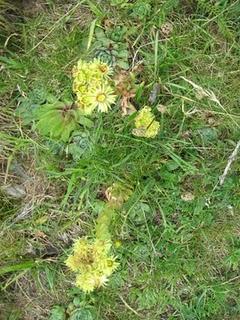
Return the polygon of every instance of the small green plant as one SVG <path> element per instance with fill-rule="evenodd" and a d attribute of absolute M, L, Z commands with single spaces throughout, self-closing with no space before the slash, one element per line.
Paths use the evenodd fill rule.
<path fill-rule="evenodd" d="M 95 308 L 87 303 L 82 293 L 76 293 L 73 299 L 67 306 L 55 305 L 52 307 L 49 320 L 93 320 L 97 319 L 97 313 Z"/>
<path fill-rule="evenodd" d="M 127 43 L 123 40 L 126 32 L 126 28 L 119 26 L 114 28 L 110 28 L 105 31 L 99 27 L 96 28 L 95 33 L 96 40 L 94 45 L 96 49 L 95 50 L 95 56 L 106 62 L 114 67 L 118 67 L 124 69 L 128 69 L 129 67 L 128 58 L 129 60 L 129 55 Z"/>
<path fill-rule="evenodd" d="M 235 249 L 233 250 L 232 250 L 231 254 L 227 257 L 226 262 L 227 266 L 235 271 L 237 271 L 239 269 L 240 263 L 240 249 Z"/>
<path fill-rule="evenodd" d="M 23 96 L 18 99 L 18 106 L 16 110 L 16 115 L 20 117 L 24 125 L 28 125 L 32 123 L 35 120 L 36 116 L 36 112 L 38 108 L 42 105 L 47 103 L 51 104 L 51 103 L 55 102 L 55 98 L 43 89 L 45 88 L 38 87 L 31 90 L 27 96 Z"/>
<path fill-rule="evenodd" d="M 77 106 L 73 103 L 69 101 L 62 102 L 57 100 L 54 102 L 45 104 L 41 106 L 37 109 L 35 114 L 35 118 L 37 122 L 36 127 L 42 135 L 49 136 L 50 138 L 57 139 L 64 141 L 68 141 L 70 136 L 73 131 L 79 129 L 80 124 L 91 126 L 91 121 L 83 116 Z"/>
<path fill-rule="evenodd" d="M 133 18 L 144 19 L 142 18 L 149 16 L 151 12 L 151 5 L 148 0 L 139 0 L 134 2 L 131 8 L 131 15 Z"/>
<path fill-rule="evenodd" d="M 43 135 L 57 140 L 67 142 L 72 132 L 79 129 L 81 125 L 87 127 L 92 127 L 92 121 L 84 116 L 79 109 L 76 104 L 69 100 L 60 101 L 55 97 L 47 92 L 42 88 L 36 88 L 31 91 L 27 97 L 21 97 L 18 99 L 19 105 L 16 111 L 16 115 L 20 117 L 24 125 L 29 125 L 33 122 L 33 129 L 36 129 Z"/>
<path fill-rule="evenodd" d="M 156 319 L 237 319 L 240 311 L 239 296 L 239 164 L 234 161 L 222 186 L 217 184 L 239 135 L 239 29 L 239 1 L 175 0 L 108 0 L 68 1 L 67 6 L 61 1 L 36 1 L 37 10 L 33 14 L 16 16 L 9 8 L 4 15 L 12 24 L 11 32 L 3 26 L 2 38 L 5 45 L 1 51 L 1 73 L 2 81 L 0 150 L 1 184 L 21 183 L 26 190 L 26 197 L 14 200 L 5 193 L 1 193 L 1 287 L 0 312 L 3 319 L 18 318 L 11 310 L 20 309 L 19 319 L 47 319 L 51 309 L 51 320 Z M 69 247 L 74 239 L 86 239 L 89 246 L 89 260 L 95 256 L 92 252 L 97 240 L 112 247 L 102 260 L 117 257 L 115 263 L 122 264 L 110 276 L 106 275 L 106 270 L 93 263 L 86 268 L 97 270 L 107 282 L 107 286 L 97 289 L 102 282 L 95 276 L 89 275 L 90 280 L 94 279 L 94 291 L 88 294 L 79 287 L 89 288 L 89 282 L 75 287 L 75 279 L 84 273 L 68 271 L 62 262 L 68 255 L 77 255 Z M 86 87 L 92 98 L 95 76 L 89 80 L 81 75 L 76 62 L 76 75 L 83 87 L 72 89 L 72 82 L 77 85 L 78 81 L 71 79 L 71 69 L 78 57 L 89 66 L 96 57 L 110 67 L 110 74 L 105 79 L 117 97 L 112 104 L 106 104 L 108 113 L 101 113 L 99 105 L 92 106 L 93 99 L 83 107 L 80 103 Z M 55 120 L 64 111 L 67 115 L 61 118 L 62 126 L 76 120 L 67 135 L 54 132 Z M 125 186 L 105 188 L 111 181 L 127 181 L 137 187 L 128 202 Z M 217 103 L 196 92 L 191 82 L 210 92 L 214 92 Z M 94 31 L 97 25 L 105 34 L 99 43 Z M 15 162 L 23 167 L 27 177 L 23 179 L 16 169 Z M 151 106 L 148 116 L 142 111 L 150 102 Z M 31 1 L 24 0 L 23 12 Z M 16 104 L 20 118 L 14 118 Z M 123 70 L 120 61 L 131 67 Z M 160 127 L 157 131 L 152 124 Z"/>

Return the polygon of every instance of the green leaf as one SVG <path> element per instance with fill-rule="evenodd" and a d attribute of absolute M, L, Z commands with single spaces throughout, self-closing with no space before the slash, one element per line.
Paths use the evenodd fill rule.
<path fill-rule="evenodd" d="M 74 109 L 71 101 L 67 101 L 63 102 L 59 101 L 57 103 L 49 104 L 42 105 L 36 113 L 36 119 L 39 120 L 36 126 L 40 133 L 46 136 L 50 136 L 50 137 L 55 139 L 59 139 L 66 142 L 69 138 L 72 132 L 73 131 L 78 128 L 79 124 L 79 119 L 82 117 L 78 110 Z M 89 127 L 91 125 L 90 120 L 86 122 Z"/>
<path fill-rule="evenodd" d="M 82 116 L 81 116 L 78 121 L 80 124 L 88 128 L 89 128 L 93 127 L 94 123 L 93 121 L 86 117 Z"/>
<path fill-rule="evenodd" d="M 102 19 L 104 18 L 105 14 L 106 13 L 99 8 L 102 8 L 94 4 L 91 0 L 87 0 L 89 6 L 92 12 L 98 17 Z"/>
<path fill-rule="evenodd" d="M 55 111 L 57 110 L 51 110 L 53 111 L 49 112 L 43 116 L 37 124 L 36 126 L 40 133 L 44 135 L 48 135 L 52 130 L 53 127 L 58 128 L 56 127 L 61 126 L 61 118 L 58 112 Z"/>
<path fill-rule="evenodd" d="M 199 129 L 198 132 L 202 139 L 204 143 L 207 143 L 212 141 L 216 141 L 218 138 L 218 133 L 216 128 L 201 128 L 203 129 Z"/>
<path fill-rule="evenodd" d="M 76 127 L 76 123 L 72 121 L 73 122 L 71 122 L 64 127 L 63 128 L 62 134 L 61 135 L 61 139 L 66 142 L 69 139 L 70 135 L 72 132 Z"/>
<path fill-rule="evenodd" d="M 172 160 L 169 160 L 166 164 L 166 166 L 169 171 L 173 171 L 177 169 L 178 167 L 179 169 L 179 165 L 176 161 Z"/>
<path fill-rule="evenodd" d="M 101 46 L 105 48 L 106 48 L 110 46 L 111 43 L 112 45 L 112 41 L 106 38 L 102 38 L 101 41 Z"/>
<path fill-rule="evenodd" d="M 64 320 L 66 319 L 65 308 L 61 306 L 54 306 L 52 310 L 51 309 L 51 314 L 49 320 Z"/>
<path fill-rule="evenodd" d="M 101 40 L 106 39 L 105 33 L 103 29 L 99 27 L 96 27 L 95 30 L 95 35 L 98 40 Z"/>
<path fill-rule="evenodd" d="M 49 132 L 50 133 L 50 137 L 57 138 L 61 136 L 63 131 L 66 129 L 63 126 L 63 124 L 61 120 L 60 121 L 56 121 L 55 125 L 54 123 Z"/>
<path fill-rule="evenodd" d="M 18 264 L 7 266 L 0 267 L 0 276 L 10 272 L 13 272 L 25 270 L 29 269 L 35 266 L 36 265 L 36 261 L 26 261 Z"/>
<path fill-rule="evenodd" d="M 70 320 L 95 320 L 96 318 L 89 309 L 78 309 L 74 311 L 71 315 L 69 319 Z"/>
<path fill-rule="evenodd" d="M 97 19 L 96 19 L 94 20 L 93 20 L 90 26 L 88 41 L 87 45 L 87 49 L 88 51 L 90 47 L 93 39 L 94 31 Z"/>
<path fill-rule="evenodd" d="M 117 56 L 117 57 L 125 59 L 128 59 L 129 55 L 128 50 L 120 50 L 122 51 L 118 51 Z"/>
<path fill-rule="evenodd" d="M 74 307 L 79 307 L 81 305 L 81 301 L 82 301 L 81 297 L 77 296 L 78 297 L 74 297 L 73 302 L 73 304 L 76 306 Z"/>
<path fill-rule="evenodd" d="M 123 60 L 118 60 L 117 63 L 118 66 L 123 69 L 129 69 L 129 65 L 128 62 L 127 62 Z"/>

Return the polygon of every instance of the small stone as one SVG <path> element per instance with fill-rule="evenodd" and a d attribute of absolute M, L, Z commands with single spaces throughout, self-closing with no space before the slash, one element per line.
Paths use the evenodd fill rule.
<path fill-rule="evenodd" d="M 157 108 L 158 111 L 163 114 L 167 112 L 167 107 L 161 104 L 159 104 Z"/>
<path fill-rule="evenodd" d="M 23 185 L 17 185 L 17 184 L 15 185 L 5 186 L 1 188 L 1 191 L 5 193 L 8 196 L 17 199 L 21 199 L 25 197 L 26 195 L 26 191 Z"/>
<path fill-rule="evenodd" d="M 191 192 L 186 192 L 181 195 L 181 199 L 184 201 L 188 201 L 186 202 L 191 201 L 192 201 L 196 198 L 195 197 Z"/>
<path fill-rule="evenodd" d="M 154 84 L 149 96 L 149 102 L 150 104 L 154 104 L 156 101 L 159 95 L 160 91 L 160 84 L 158 83 L 156 83 Z"/>
<path fill-rule="evenodd" d="M 169 22 L 167 22 L 163 24 L 160 29 L 163 36 L 167 37 L 171 35 L 170 34 L 173 32 L 173 25 Z"/>

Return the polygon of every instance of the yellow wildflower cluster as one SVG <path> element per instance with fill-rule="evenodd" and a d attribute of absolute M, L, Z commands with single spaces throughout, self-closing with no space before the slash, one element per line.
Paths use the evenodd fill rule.
<path fill-rule="evenodd" d="M 95 59 L 91 62 L 87 62 L 80 59 L 77 64 L 73 69 L 73 90 L 77 97 L 77 104 L 82 112 L 84 114 L 88 115 L 92 113 L 96 108 L 101 112 L 108 112 L 111 105 L 116 101 L 116 97 L 110 84 L 109 76 L 112 74 L 112 70 L 108 64 L 97 59 Z"/>
<path fill-rule="evenodd" d="M 123 204 L 132 195 L 132 189 L 117 182 L 106 190 L 106 194 L 108 201 L 100 212 L 97 220 L 95 233 L 96 237 L 94 241 L 92 241 L 86 238 L 79 238 L 74 244 L 73 249 L 73 253 L 69 256 L 65 262 L 68 267 L 74 272 L 77 273 L 76 281 L 76 285 L 85 292 L 92 292 L 94 289 L 105 285 L 108 280 L 108 278 L 120 264 L 116 262 L 116 258 L 110 254 L 112 244 L 111 241 L 110 226 L 113 216 L 115 213 L 115 209 L 119 209 Z"/>
<path fill-rule="evenodd" d="M 91 241 L 85 238 L 81 238 L 75 242 L 73 249 L 73 254 L 69 256 L 66 261 L 66 265 L 73 271 L 77 273 L 76 281 L 76 285 L 80 288 L 85 292 L 90 292 L 99 287 L 105 285 L 108 280 L 108 278 L 113 272 L 117 268 L 118 264 L 115 260 L 115 257 L 110 255 L 111 243 L 110 241 L 96 239 L 95 241 Z"/>
<path fill-rule="evenodd" d="M 132 132 L 135 135 L 140 137 L 153 138 L 158 134 L 160 126 L 159 122 L 155 120 L 155 117 L 151 111 L 151 107 L 145 106 L 144 108 L 140 110 L 135 118 L 135 127 Z"/>

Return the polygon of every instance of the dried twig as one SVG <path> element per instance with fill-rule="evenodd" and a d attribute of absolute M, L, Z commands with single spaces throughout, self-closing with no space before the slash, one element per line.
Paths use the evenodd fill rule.
<path fill-rule="evenodd" d="M 143 316 L 141 315 L 128 304 L 120 294 L 119 293 L 119 297 L 126 307 L 131 311 L 137 316 L 141 318 L 143 318 Z"/>
<path fill-rule="evenodd" d="M 228 117 L 229 116 L 234 123 L 237 127 L 240 127 L 233 117 L 233 115 L 229 114 L 225 107 L 224 107 L 216 96 L 214 92 L 213 91 L 204 89 L 200 86 L 196 84 L 192 81 L 188 79 L 184 78 L 186 77 L 181 76 L 180 78 L 192 85 L 195 90 L 196 90 L 197 94 L 197 96 L 203 98 L 205 97 L 217 104 L 225 113 Z"/>
<path fill-rule="evenodd" d="M 220 176 L 219 181 L 220 185 L 223 185 L 225 179 L 232 164 L 235 160 L 237 156 L 237 154 L 240 148 L 240 140 L 239 140 L 235 148 L 230 156 L 229 155 L 228 162 L 222 175 Z"/>

